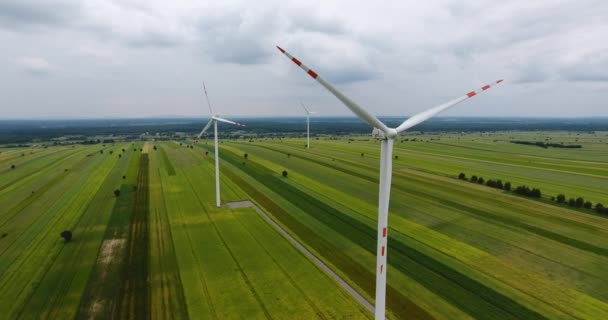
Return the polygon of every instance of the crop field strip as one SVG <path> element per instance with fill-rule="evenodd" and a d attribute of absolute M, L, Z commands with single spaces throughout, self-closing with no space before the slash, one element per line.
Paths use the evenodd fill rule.
<path fill-rule="evenodd" d="M 4 276 L 1 282 L 3 287 L 2 292 L 11 292 L 12 296 L 8 300 L 11 306 L 7 311 L 9 315 L 21 307 L 21 303 L 40 285 L 39 281 L 44 275 L 46 270 L 63 248 L 57 236 L 64 228 L 74 225 L 79 213 L 84 209 L 91 193 L 95 191 L 96 185 L 90 185 L 85 182 L 96 178 L 99 173 L 109 169 L 103 156 L 93 157 L 83 157 L 77 160 L 79 164 L 67 171 L 61 170 L 62 179 L 55 182 L 53 188 L 42 192 L 42 196 L 24 207 L 18 218 L 11 220 L 10 230 L 18 237 L 3 254 L 1 262 L 10 264 L 10 268 L 2 272 Z M 19 289 L 9 289 L 6 284 Z M 88 150 L 83 148 L 80 152 Z M 18 234 L 19 229 L 23 232 Z"/>
<path fill-rule="evenodd" d="M 255 148 L 252 145 L 251 147 L 244 150 L 247 150 L 243 152 L 247 152 L 251 155 L 249 156 L 253 156 L 260 153 L 259 152 L 259 151 L 252 150 L 251 148 Z M 606 229 L 599 229 L 594 232 L 600 236 L 601 236 L 602 232 L 605 232 L 605 230 Z M 285 155 L 285 154 L 290 151 L 287 151 L 282 154 L 280 159 L 287 159 L 287 157 Z M 279 157 L 279 155 L 274 155 L 271 157 L 269 158 L 278 159 Z M 541 209 L 547 210 L 547 208 L 551 208 L 551 206 L 544 205 L 544 208 Z M 423 198 L 427 196 L 427 194 L 420 194 L 419 196 Z M 471 208 L 466 207 L 463 211 L 467 211 Z M 605 279 L 605 271 L 603 274 L 603 278 Z M 256 179 L 258 178 L 258 175 L 255 175 Z M 441 187 L 439 186 L 435 186 L 434 188 Z M 276 146 L 281 145 L 279 144 L 275 144 Z M 570 245 L 572 245 L 572 243 L 567 243 Z M 419 183 L 419 181 L 416 181 L 416 183 Z M 241 168 L 241 166 L 237 166 L 240 168 Z M 600 230 L 604 230 L 604 231 L 598 231 Z M 333 179 L 336 180 L 340 180 L 338 179 Z M 563 210 L 566 211 L 570 211 L 568 210 Z M 292 153 L 292 155 L 294 154 L 296 153 Z M 478 191 L 474 190 L 472 191 L 476 191 L 476 192 Z M 580 219 L 584 219 L 584 216 L 583 218 Z M 601 286 L 597 286 L 600 287 L 601 289 Z M 568 221 L 567 219 L 566 223 Z M 248 144 L 243 144 L 246 145 Z M 246 146 L 241 146 L 244 147 Z M 295 160 L 290 160 L 293 161 Z M 334 163 L 336 162 L 331 162 Z M 248 165 L 249 167 L 249 162 Z M 446 182 L 441 182 L 444 183 Z M 482 188 L 484 187 L 479 187 Z M 441 199 L 436 199 L 439 200 Z M 577 214 L 576 212 L 575 215 Z M 392 255 L 391 258 L 392 260 Z M 303 150 L 302 152 L 304 152 Z M 328 156 L 327 158 L 329 158 Z M 309 173 L 308 171 L 307 173 Z M 493 194 L 492 196 L 494 196 Z M 562 210 L 561 208 L 560 210 Z M 579 213 L 578 215 L 580 215 Z M 604 279 L 603 281 L 605 281 Z M 360 170 L 359 171 L 360 173 Z M 432 195 L 432 192 L 431 193 Z M 500 227 L 500 224 L 499 225 Z"/>
<path fill-rule="evenodd" d="M 109 216 L 103 211 L 108 209 L 108 204 L 113 205 L 112 190 L 124 172 L 121 163 L 127 163 L 126 159 L 119 160 L 117 156 L 104 156 L 105 160 L 97 173 L 91 176 L 91 180 L 84 184 L 83 197 L 78 201 L 80 208 L 73 211 L 74 219 L 65 227 L 74 230 L 76 241 L 66 245 L 62 244 L 59 239 L 55 238 L 61 229 L 56 230 L 48 236 L 58 240 L 49 242 L 61 248 L 54 258 L 52 264 L 48 265 L 35 289 L 22 307 L 21 314 L 22 318 L 41 317 L 56 318 L 73 317 L 78 306 L 90 269 L 93 265 L 101 237 L 107 221 L 103 220 Z M 76 188 L 82 186 L 77 184 Z"/>
<path fill-rule="evenodd" d="M 134 213 L 138 176 L 142 155 L 136 151 L 129 161 L 126 177 L 120 187 L 120 194 L 117 198 L 105 231 L 104 237 L 97 256 L 97 261 L 88 281 L 86 290 L 81 301 L 77 318 L 95 318 L 103 315 L 107 315 L 113 318 L 120 318 L 123 308 L 123 301 L 129 264 L 129 246 L 130 228 Z M 146 255 L 147 251 L 140 254 Z"/>
<path fill-rule="evenodd" d="M 150 198 L 150 295 L 151 314 L 158 319 L 188 319 L 188 309 L 185 298 L 174 246 L 174 242 L 164 197 L 164 193 L 161 182 L 161 172 L 162 164 L 156 152 L 151 151 L 149 162 L 150 184 L 149 182 Z"/>
<path fill-rule="evenodd" d="M 210 317 L 222 318 L 236 314 L 247 314 L 252 318 L 268 318 L 281 319 L 286 317 L 306 319 L 317 318 L 321 319 L 348 316 L 356 318 L 370 317 L 352 299 L 312 264 L 308 261 L 267 225 L 250 209 L 228 211 L 224 209 L 218 211 L 211 206 L 213 201 L 213 166 L 211 157 L 204 161 L 204 156 L 199 150 L 175 149 L 166 151 L 177 170 L 177 176 L 170 176 L 161 170 L 165 179 L 175 181 L 164 190 L 169 190 L 185 183 L 192 185 L 181 192 L 192 192 L 194 203 L 182 201 L 179 221 L 188 220 L 188 224 L 179 227 L 191 241 L 176 242 L 176 252 L 181 250 L 180 245 L 189 244 L 207 249 L 191 251 L 197 261 L 199 281 L 183 281 L 187 298 L 191 290 L 202 290 L 206 298 L 199 302 L 189 301 L 189 312 L 193 313 L 197 310 L 205 310 Z M 228 186 L 223 196 L 225 202 L 242 192 L 226 179 L 221 183 Z M 180 266 L 183 279 L 194 275 L 181 261 Z M 277 265 L 278 261 L 289 266 L 291 281 L 282 271 L 289 267 Z M 193 215 L 183 215 L 184 212 L 201 212 L 202 207 L 207 216 Z M 170 218 L 173 213 L 169 191 L 167 205 Z M 311 290 L 311 286 L 320 286 L 322 293 Z M 316 277 L 319 281 L 311 284 L 307 277 Z M 289 261 L 277 258 L 277 255 L 290 257 Z M 245 227 L 254 222 L 259 228 Z M 178 260 L 184 260 L 185 256 L 178 254 Z M 240 219 L 246 219 L 250 223 L 243 224 Z M 176 222 L 172 216 L 172 223 L 174 230 Z M 233 289 L 222 288 L 227 285 Z M 276 248 L 278 241 L 281 249 Z M 275 241 L 264 241 L 269 238 Z M 331 305 L 332 300 L 337 303 Z"/>

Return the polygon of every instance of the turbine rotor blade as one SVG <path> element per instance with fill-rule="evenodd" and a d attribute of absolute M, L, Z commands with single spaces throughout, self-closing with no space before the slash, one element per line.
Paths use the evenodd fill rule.
<path fill-rule="evenodd" d="M 300 103 L 302 107 L 308 115 L 309 113 L 310 115 L 310 112 L 305 106 L 301 100 L 300 99 Z"/>
<path fill-rule="evenodd" d="M 232 121 L 215 116 L 211 118 L 213 119 L 220 122 L 231 124 L 239 126 L 246 126 L 242 124 L 237 122 Z"/>
<path fill-rule="evenodd" d="M 209 110 L 211 115 L 213 115 L 212 107 L 211 106 L 208 95 L 204 82 L 203 83 L 203 88 L 205 95 Z"/>
<path fill-rule="evenodd" d="M 214 120 L 213 118 L 209 120 L 209 121 L 199 134 L 198 136 L 199 140 L 201 137 L 211 125 Z"/>
<path fill-rule="evenodd" d="M 320 77 L 316 72 L 309 68 L 297 59 L 280 47 L 276 47 L 287 57 L 307 73 L 311 77 L 316 80 L 344 104 L 361 119 L 373 127 L 377 128 L 388 134 L 394 134 L 394 131 L 390 129 L 376 117 L 347 97 L 335 88 L 331 84 Z"/>
<path fill-rule="evenodd" d="M 502 79 L 494 82 L 494 83 L 486 85 L 477 90 L 468 93 L 461 97 L 455 99 L 443 104 L 438 106 L 419 113 L 413 116 L 406 120 L 400 125 L 396 129 L 397 133 L 400 133 L 416 125 L 421 123 L 442 112 L 452 107 L 457 104 L 475 96 L 480 93 L 487 90 L 492 87 L 498 85 L 503 81 Z"/>

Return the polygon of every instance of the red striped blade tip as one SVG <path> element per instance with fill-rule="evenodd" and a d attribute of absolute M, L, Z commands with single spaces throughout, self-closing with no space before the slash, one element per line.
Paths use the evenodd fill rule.
<path fill-rule="evenodd" d="M 276 46 L 278 49 L 279 50 L 283 53 L 285 53 L 285 50 L 278 46 Z"/>

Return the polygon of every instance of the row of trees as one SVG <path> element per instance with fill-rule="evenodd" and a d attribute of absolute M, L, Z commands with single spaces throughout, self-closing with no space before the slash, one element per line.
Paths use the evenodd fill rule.
<path fill-rule="evenodd" d="M 586 201 L 583 197 L 571 198 L 567 199 L 564 194 L 560 194 L 556 197 L 551 199 L 560 204 L 566 204 L 571 207 L 589 209 L 589 210 L 593 209 L 597 212 L 603 214 L 608 214 L 608 208 L 604 207 L 603 203 L 595 203 L 595 207 L 591 201 Z"/>
<path fill-rule="evenodd" d="M 479 177 L 473 174 L 469 180 L 466 175 L 466 174 L 461 172 L 458 176 L 458 179 L 468 181 L 472 183 L 485 184 L 486 186 L 502 190 L 508 191 L 512 191 L 512 186 L 510 182 L 503 183 L 502 180 L 498 179 L 496 180 L 490 179 L 486 181 L 483 177 Z M 534 188 L 530 188 L 527 186 L 524 185 L 516 187 L 513 191 L 518 194 L 530 197 L 540 198 L 542 194 L 540 189 Z"/>
<path fill-rule="evenodd" d="M 518 194 L 530 197 L 537 198 L 541 198 L 542 195 L 540 189 L 534 188 L 530 188 L 524 185 L 516 187 L 514 191 L 514 192 Z"/>
<path fill-rule="evenodd" d="M 472 183 L 484 184 L 490 187 L 507 191 L 511 191 L 511 184 L 512 183 L 508 182 L 503 183 L 500 179 L 496 180 L 492 180 L 492 179 L 486 181 L 483 177 L 479 177 L 475 175 L 472 175 L 470 179 L 466 177 L 466 173 L 460 173 L 458 177 L 461 180 L 469 181 Z"/>
<path fill-rule="evenodd" d="M 564 204 L 576 208 L 582 208 L 592 210 L 592 209 L 599 213 L 608 215 L 608 207 L 604 207 L 603 203 L 596 203 L 595 206 L 592 202 L 588 201 L 581 197 L 567 199 L 564 194 L 560 194 L 555 197 L 551 197 L 551 200 L 556 202 L 559 204 Z M 472 182 L 473 183 L 484 184 L 490 187 L 507 191 L 511 191 L 512 186 L 510 182 L 503 183 L 500 179 L 496 180 L 491 179 L 486 181 L 483 177 L 479 177 L 473 174 L 469 180 L 465 173 L 459 173 L 458 179 Z M 542 194 L 541 190 L 537 188 L 531 188 L 524 185 L 516 187 L 513 191 L 514 193 L 525 196 L 535 198 L 541 198 Z"/>

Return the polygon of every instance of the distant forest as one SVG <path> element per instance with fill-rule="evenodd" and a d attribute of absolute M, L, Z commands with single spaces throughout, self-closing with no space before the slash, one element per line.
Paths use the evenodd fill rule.
<path fill-rule="evenodd" d="M 74 136 L 74 140 L 83 140 L 83 137 L 117 135 L 135 138 L 144 133 L 154 134 L 159 133 L 163 135 L 181 132 L 188 134 L 197 134 L 209 119 L 176 118 L 174 119 L 111 119 L 89 120 L 0 120 L 0 144 L 15 143 L 24 143 L 38 140 L 44 141 L 67 136 Z M 547 118 L 456 118 L 440 117 L 414 127 L 411 131 L 436 132 L 487 132 L 517 130 L 526 131 L 553 131 L 557 130 L 586 132 L 599 131 L 608 131 L 608 118 L 583 118 L 569 119 Z M 243 123 L 246 127 L 223 126 L 221 135 L 230 135 L 236 132 L 243 134 L 273 134 L 304 133 L 306 129 L 304 117 L 264 118 L 238 118 L 230 118 Z M 325 134 L 338 135 L 371 133 L 371 127 L 353 117 L 311 117 L 311 126 L 313 134 Z M 381 119 L 390 126 L 397 126 L 405 119 L 394 117 L 385 117 Z"/>

